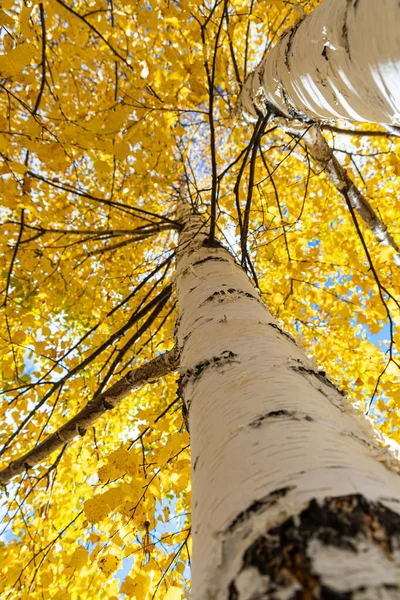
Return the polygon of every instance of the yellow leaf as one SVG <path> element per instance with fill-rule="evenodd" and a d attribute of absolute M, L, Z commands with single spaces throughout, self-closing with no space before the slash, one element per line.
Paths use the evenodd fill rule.
<path fill-rule="evenodd" d="M 167 24 L 172 26 L 176 29 L 179 30 L 181 25 L 177 17 L 168 17 L 164 19 Z"/>
<path fill-rule="evenodd" d="M 19 19 L 19 28 L 21 33 L 24 38 L 28 36 L 29 35 L 31 30 L 30 17 L 32 10 L 32 6 L 28 7 L 24 5 L 23 5 L 20 12 Z"/>
<path fill-rule="evenodd" d="M 10 136 L 8 136 L 0 135 L 0 152 L 4 152 L 5 151 L 9 148 L 10 144 Z"/>
<path fill-rule="evenodd" d="M 11 50 L 5 55 L 0 55 L 0 77 L 10 77 L 20 72 L 29 64 L 33 57 L 35 52 L 34 44 L 24 43 Z"/>
<path fill-rule="evenodd" d="M 13 26 L 14 28 L 15 23 L 14 19 L 11 18 L 6 12 L 1 9 L 0 10 L 0 26 L 4 26 L 12 28 Z"/>
<path fill-rule="evenodd" d="M 175 586 L 170 586 L 163 600 L 181 600 L 183 593 L 182 589 L 179 588 Z"/>
<path fill-rule="evenodd" d="M 3 42 L 4 50 L 8 53 L 14 46 L 14 42 L 12 37 L 7 33 L 4 35 Z"/>
<path fill-rule="evenodd" d="M 122 141 L 117 143 L 114 146 L 114 156 L 120 160 L 123 160 L 127 158 L 131 151 L 130 143 Z"/>
<path fill-rule="evenodd" d="M 126 474 L 133 476 L 137 474 L 139 467 L 139 463 L 134 451 L 130 451 L 120 448 L 109 455 L 107 459 L 107 465 L 99 469 L 99 479 L 103 482 L 120 477 Z"/>
<path fill-rule="evenodd" d="M 105 518 L 110 511 L 109 507 L 103 500 L 101 496 L 99 496 L 92 499 L 87 500 L 84 504 L 84 508 L 85 514 L 87 518 L 91 523 L 95 523 L 100 521 Z"/>
<path fill-rule="evenodd" d="M 75 568 L 79 568 L 87 564 L 88 558 L 88 552 L 84 547 L 80 546 L 73 552 L 69 562 L 69 566 L 75 569 Z"/>
<path fill-rule="evenodd" d="M 111 574 L 117 570 L 120 561 L 119 558 L 112 554 L 108 554 L 98 560 L 98 563 L 100 568 L 104 573 L 107 576 Z"/>
<path fill-rule="evenodd" d="M 110 164 L 105 161 L 101 160 L 97 160 L 94 164 L 94 168 L 100 173 L 108 173 L 112 172 L 113 168 Z"/>
<path fill-rule="evenodd" d="M 133 598 L 140 600 L 145 596 L 144 592 L 148 586 L 149 580 L 148 576 L 140 572 L 136 572 L 133 577 L 129 576 L 126 577 L 121 587 L 120 591 L 128 596 L 128 597 Z"/>

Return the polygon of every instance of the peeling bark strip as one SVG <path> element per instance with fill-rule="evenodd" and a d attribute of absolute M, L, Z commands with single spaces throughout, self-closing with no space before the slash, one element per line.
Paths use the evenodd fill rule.
<path fill-rule="evenodd" d="M 296 344 L 279 328 L 244 272 L 227 250 L 217 245 L 208 248 L 204 243 L 208 233 L 199 215 L 191 215 L 189 206 L 182 205 L 179 218 L 183 224 L 178 251 L 176 284 L 180 315 L 176 332 L 177 346 L 181 349 L 180 366 L 181 381 L 180 388 L 190 428 L 193 463 L 192 473 L 193 523 L 192 600 L 310 600 L 314 598 L 360 600 L 395 599 L 388 594 L 399 556 L 397 532 L 390 533 L 382 524 L 389 521 L 396 528 L 400 519 L 400 487 L 399 466 L 387 450 L 376 440 L 370 424 L 357 414 L 347 400 Z M 355 582 L 365 579 L 367 592 L 362 592 L 346 573 L 356 572 Z M 331 593 L 343 580 L 347 587 Z M 372 571 L 377 582 L 374 589 L 369 577 Z M 256 561 L 260 553 L 264 572 Z M 382 572 L 372 570 L 376 562 Z M 310 526 L 315 512 L 316 526 Z"/>
<path fill-rule="evenodd" d="M 265 114 L 268 105 L 276 108 L 283 115 L 298 118 L 330 119 L 339 117 L 354 121 L 364 121 L 400 125 L 400 47 L 398 33 L 400 18 L 400 6 L 398 0 L 326 0 L 320 6 L 284 35 L 246 80 L 240 98 L 241 110 L 250 117 L 257 118 L 257 110 Z"/>
<path fill-rule="evenodd" d="M 244 551 L 240 570 L 229 586 L 228 600 L 254 600 L 258 599 L 279 600 L 285 599 L 362 600 L 398 600 L 400 596 L 400 515 L 377 503 L 370 502 L 358 494 L 327 499 L 322 503 L 311 501 L 307 508 L 294 518 L 290 518 L 262 534 Z"/>
<path fill-rule="evenodd" d="M 83 436 L 90 425 L 106 412 L 113 409 L 127 396 L 133 391 L 147 384 L 156 381 L 177 368 L 179 354 L 177 350 L 173 349 L 140 366 L 136 369 L 130 371 L 122 378 L 107 390 L 89 402 L 81 411 L 35 448 L 20 458 L 11 462 L 8 467 L 0 471 L 0 484 L 5 485 L 15 476 L 33 467 L 52 454 L 55 450 L 69 442 L 78 435 Z"/>

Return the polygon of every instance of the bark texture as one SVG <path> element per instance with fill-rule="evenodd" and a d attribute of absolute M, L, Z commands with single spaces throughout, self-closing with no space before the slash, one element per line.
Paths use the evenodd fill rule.
<path fill-rule="evenodd" d="M 400 516 L 378 503 L 368 502 L 359 494 L 336 498 L 330 498 L 321 503 L 313 501 L 296 517 L 287 519 L 281 524 L 258 536 L 247 549 L 243 557 L 241 570 L 229 586 L 229 600 L 281 600 L 285 598 L 296 600 L 318 598 L 326 600 L 394 600 L 400 598 Z"/>
<path fill-rule="evenodd" d="M 180 239 L 176 282 L 180 312 L 177 330 L 177 341 L 180 353 L 180 391 L 185 402 L 192 449 L 193 529 L 192 600 L 331 599 L 373 600 L 398 597 L 400 551 L 399 546 L 400 480 L 397 466 L 389 452 L 374 439 L 371 426 L 355 412 L 345 397 L 311 361 L 291 337 L 282 330 L 267 309 L 243 270 L 228 252 L 216 243 L 211 247 L 200 216 L 191 216 L 188 208 L 180 214 L 185 223 Z"/>
<path fill-rule="evenodd" d="M 398 0 L 326 0 L 317 9 L 286 32 L 246 81 L 240 97 L 243 112 L 257 118 L 257 110 L 264 113 L 267 104 L 274 106 L 284 115 L 296 118 L 331 119 L 344 118 L 349 120 L 388 124 L 394 126 L 400 125 L 400 8 Z"/>

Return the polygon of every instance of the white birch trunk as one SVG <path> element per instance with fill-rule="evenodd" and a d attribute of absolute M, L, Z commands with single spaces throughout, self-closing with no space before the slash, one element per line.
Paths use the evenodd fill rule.
<path fill-rule="evenodd" d="M 280 329 L 242 269 L 222 246 L 209 247 L 202 219 L 185 209 L 179 218 L 187 222 L 180 236 L 176 282 L 180 312 L 177 328 L 177 339 L 181 355 L 180 389 L 186 406 L 192 449 L 193 523 L 192 600 L 282 600 L 310 598 L 371 600 L 400 598 L 400 480 L 390 454 L 374 441 L 371 426 L 354 412 L 346 399 L 313 364 L 294 340 Z"/>
<path fill-rule="evenodd" d="M 266 102 L 276 107 L 286 116 L 297 117 L 307 116 L 317 119 L 329 119 L 344 118 L 348 120 L 400 125 L 400 3 L 396 0 L 326 0 L 318 8 L 286 33 L 247 79 L 240 97 L 243 113 L 257 117 L 257 109 L 264 113 Z"/>

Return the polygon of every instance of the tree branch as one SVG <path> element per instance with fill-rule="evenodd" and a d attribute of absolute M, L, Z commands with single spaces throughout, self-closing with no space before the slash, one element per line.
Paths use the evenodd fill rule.
<path fill-rule="evenodd" d="M 127 209 L 124 211 L 131 211 L 157 218 L 162 221 L 173 224 L 179 231 L 180 225 L 166 216 L 156 214 L 138 207 L 131 206 L 121 202 L 116 202 L 106 199 L 94 196 L 92 194 L 73 188 L 67 184 L 62 184 L 42 176 L 38 173 L 31 171 L 27 171 L 26 174 L 47 184 L 53 187 L 81 197 L 83 197 L 105 205 L 113 207 L 120 210 Z M 149 219 L 145 219 L 154 225 L 155 223 Z"/>
<path fill-rule="evenodd" d="M 1 306 L 1 307 L 5 307 L 7 303 L 12 274 L 18 250 L 21 244 L 22 237 L 24 228 L 24 209 L 21 209 L 21 215 L 20 228 L 16 244 L 14 248 L 13 254 L 8 272 L 6 285 L 5 292 L 5 298 Z"/>
<path fill-rule="evenodd" d="M 130 371 L 122 378 L 107 390 L 92 399 L 81 411 L 35 448 L 23 456 L 13 461 L 4 469 L 0 473 L 0 484 L 5 485 L 15 476 L 35 466 L 60 447 L 68 443 L 78 435 L 83 435 L 90 426 L 101 416 L 106 412 L 113 409 L 127 396 L 133 391 L 147 384 L 156 381 L 177 368 L 179 351 L 175 348 Z"/>
<path fill-rule="evenodd" d="M 32 115 L 36 114 L 39 108 L 43 93 L 46 80 L 46 32 L 45 17 L 43 3 L 39 4 L 40 17 L 42 32 L 42 53 L 41 64 L 42 72 L 40 88 L 36 100 L 34 107 L 32 111 Z"/>
<path fill-rule="evenodd" d="M 391 133 L 388 131 L 362 130 L 347 129 L 331 125 L 332 124 L 321 124 L 321 129 L 330 131 L 335 133 L 352 136 L 363 137 L 379 137 L 388 138 L 399 135 L 399 133 Z"/>
<path fill-rule="evenodd" d="M 165 298 L 170 296 L 172 289 L 172 284 L 168 284 L 163 290 L 146 305 L 141 310 L 137 309 L 123 326 L 109 337 L 107 341 L 102 344 L 80 363 L 72 369 L 60 379 L 55 382 L 47 393 L 43 397 L 30 411 L 23 419 L 15 430 L 3 444 L 3 447 L 0 452 L 0 456 L 2 456 L 15 438 L 23 429 L 35 414 L 37 410 L 43 406 L 47 400 L 56 390 L 63 386 L 66 381 L 89 364 L 103 352 L 108 347 L 115 341 L 119 339 L 137 322 L 152 309 L 162 302 Z"/>
<path fill-rule="evenodd" d="M 400 267 L 400 249 L 396 242 L 388 231 L 386 225 L 379 217 L 367 199 L 357 187 L 352 180 L 346 170 L 338 161 L 335 157 L 332 150 L 323 136 L 318 125 L 308 126 L 308 131 L 305 131 L 305 125 L 301 123 L 298 127 L 294 122 L 290 122 L 283 119 L 279 119 L 280 126 L 282 124 L 284 130 L 297 136 L 301 134 L 304 141 L 312 157 L 319 165 L 328 178 L 336 188 L 351 204 L 353 208 L 364 222 L 367 227 L 374 233 L 378 243 L 392 247 L 396 253 L 393 257 L 394 263 Z"/>

